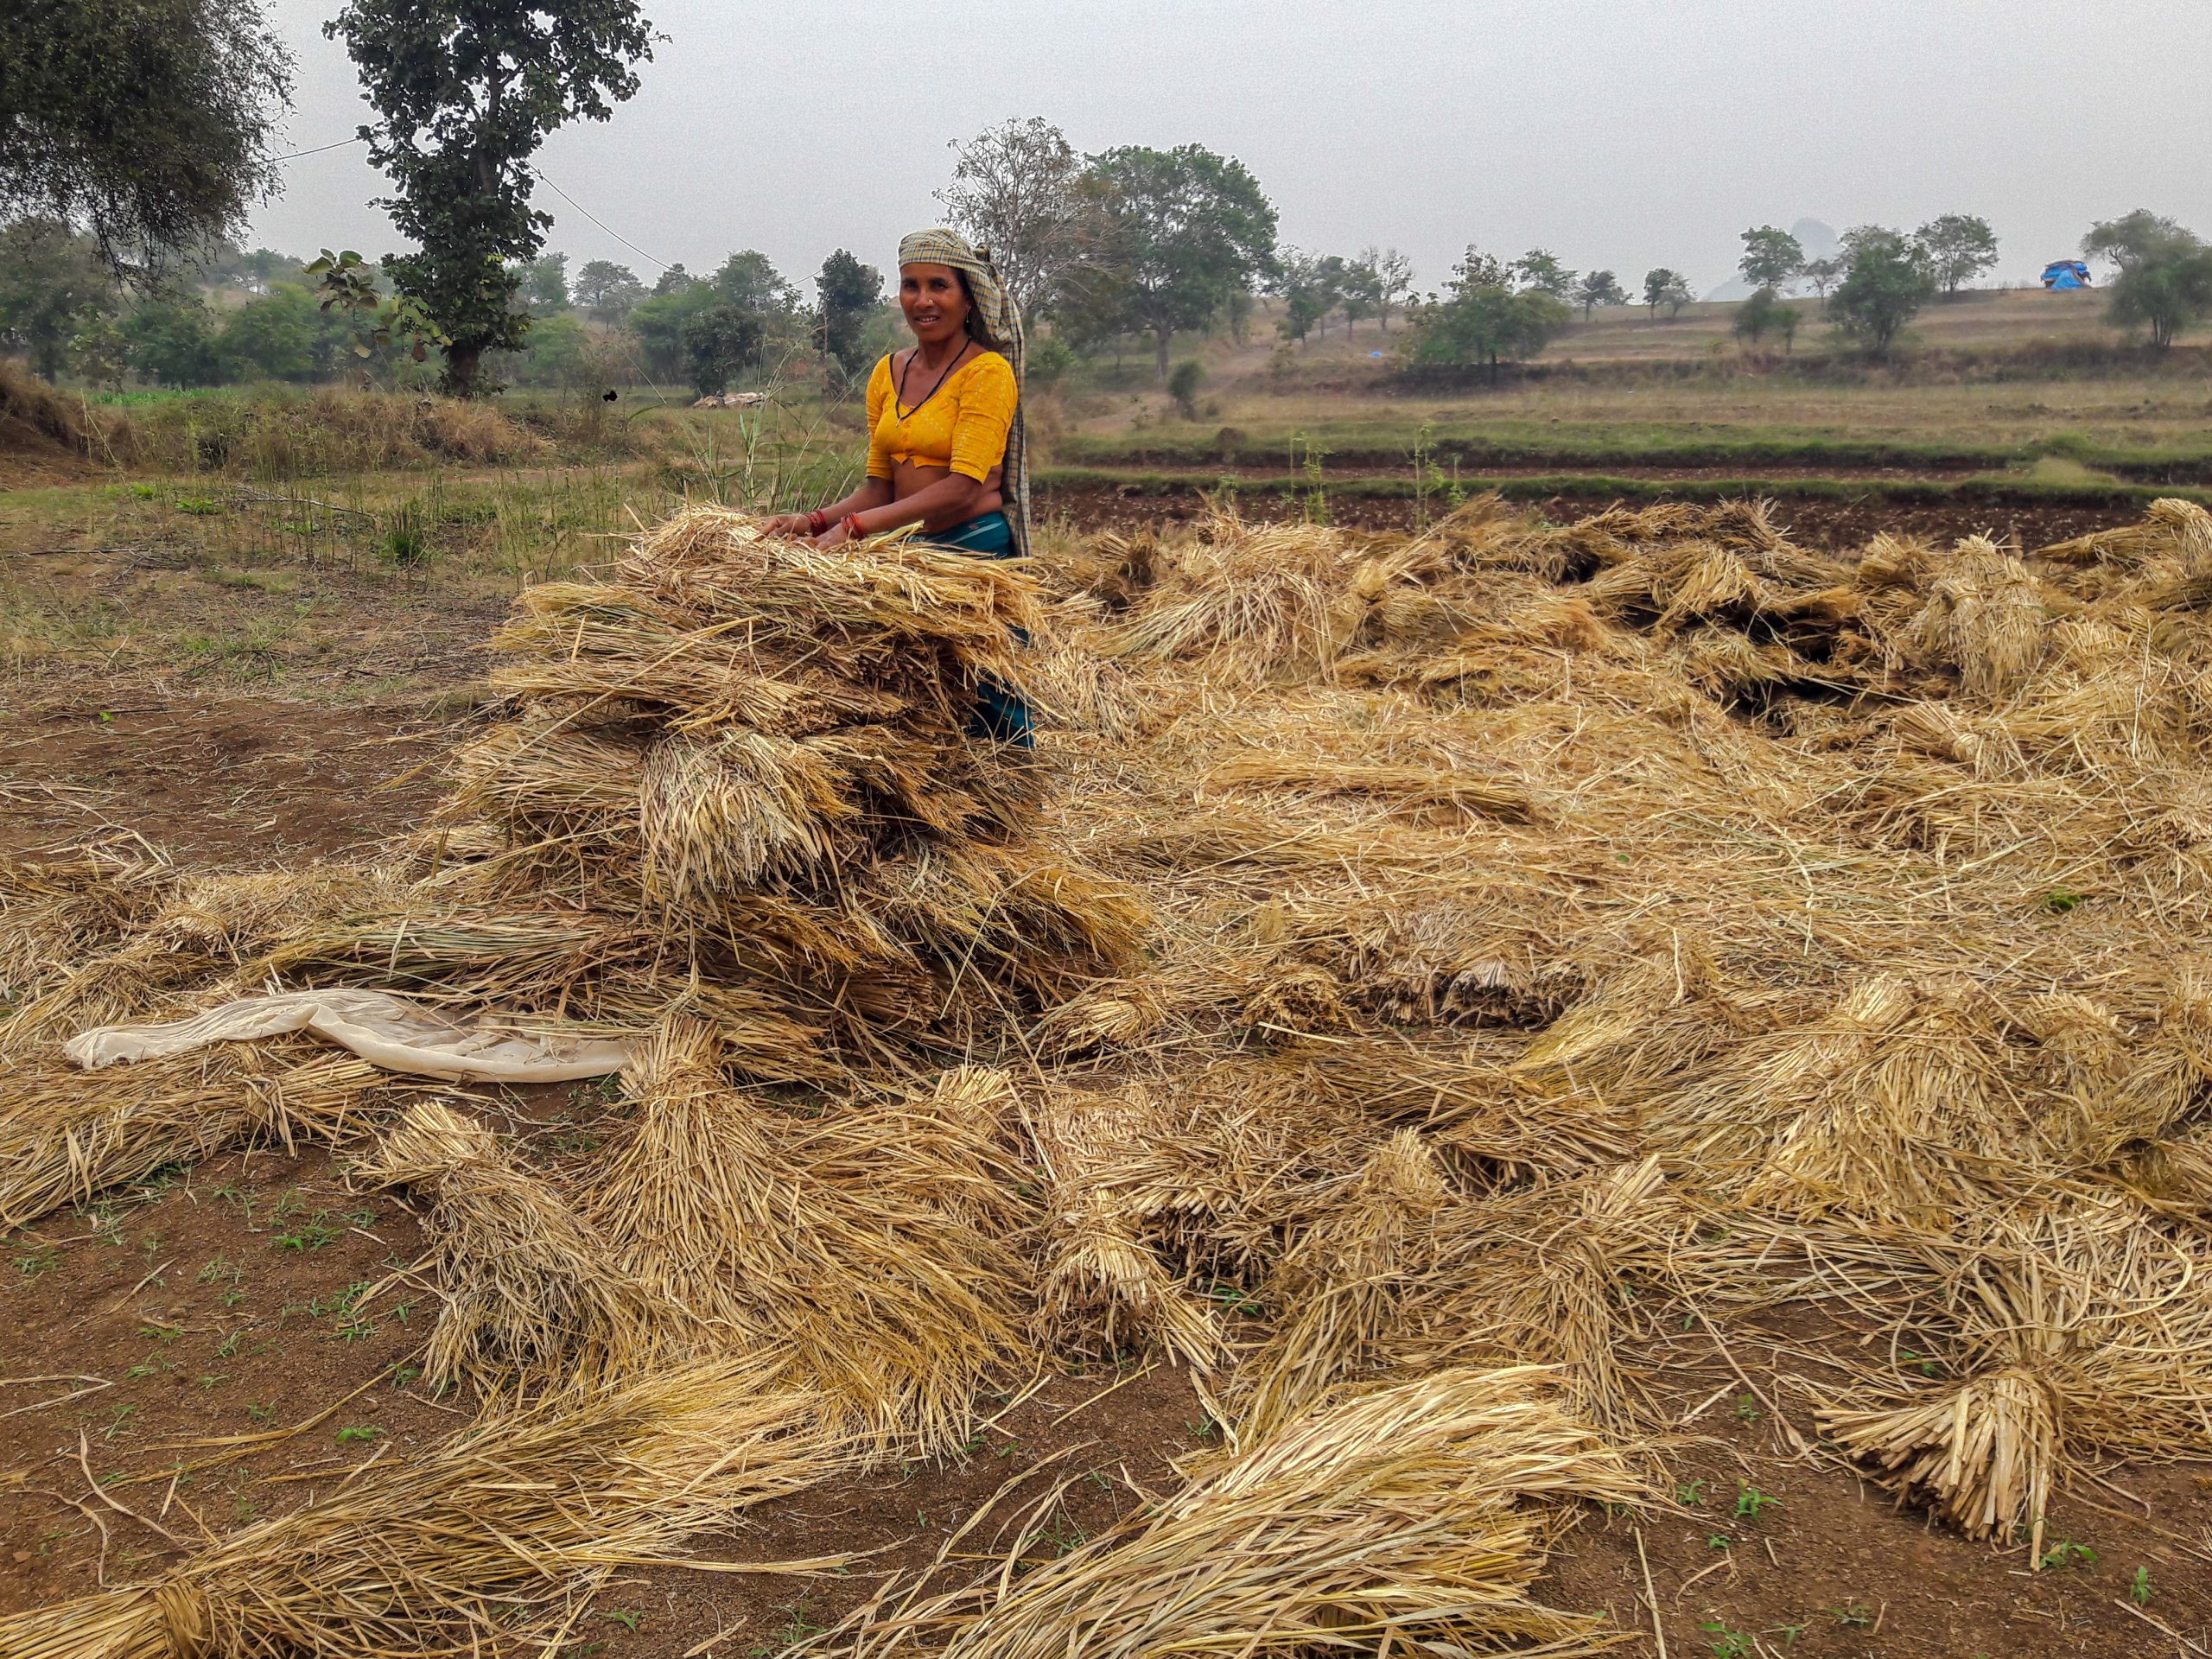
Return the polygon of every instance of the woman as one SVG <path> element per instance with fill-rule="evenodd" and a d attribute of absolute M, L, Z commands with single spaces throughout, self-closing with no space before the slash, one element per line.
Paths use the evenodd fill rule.
<path fill-rule="evenodd" d="M 1025 346 L 1019 310 L 999 281 L 987 255 L 950 230 L 937 229 L 907 235 L 899 245 L 899 302 L 916 345 L 880 359 L 871 377 L 866 397 L 870 442 L 866 478 L 853 493 L 819 510 L 771 518 L 771 533 L 811 536 L 822 548 L 915 524 L 932 543 L 986 557 L 1016 557 L 1026 552 L 1028 492 L 1020 393 Z M 987 680 L 970 731 L 1026 747 L 1033 743 L 1029 709 L 1011 689 Z"/>

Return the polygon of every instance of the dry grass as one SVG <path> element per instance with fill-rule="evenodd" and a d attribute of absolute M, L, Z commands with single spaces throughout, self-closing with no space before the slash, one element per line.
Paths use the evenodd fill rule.
<path fill-rule="evenodd" d="M 835 1470 L 842 1452 L 802 1396 L 777 1392 L 741 1367 L 680 1368 L 632 1384 L 497 1414 L 421 1457 L 373 1460 L 318 1501 L 230 1535 L 150 1582 L 0 1619 L 0 1649 L 15 1659 L 173 1659 L 173 1656 L 313 1654 L 346 1659 L 558 1649 L 613 1573 L 677 1557 L 687 1535 L 731 1519 L 748 1505 L 804 1488 Z"/>
<path fill-rule="evenodd" d="M 1529 1597 L 1565 1503 L 1639 1503 L 1647 1495 L 1619 1452 L 1545 1396 L 1541 1373 L 1446 1371 L 1303 1416 L 1200 1477 L 1149 1517 L 1140 1516 L 1016 1579 L 1033 1529 L 1048 1516 L 1057 1493 L 1034 1503 L 1017 1523 L 1014 1561 L 967 1589 L 890 1605 L 883 1596 L 819 1643 L 823 1650 L 859 1659 L 920 1649 L 976 1659 L 1040 1659 L 1076 1651 L 1285 1656 L 1328 1648 L 1447 1647 L 1453 1651 L 1498 1651 L 1539 1641 L 1550 1654 L 1599 1652 L 1613 1643 L 1595 1618 L 1549 1610 Z"/>

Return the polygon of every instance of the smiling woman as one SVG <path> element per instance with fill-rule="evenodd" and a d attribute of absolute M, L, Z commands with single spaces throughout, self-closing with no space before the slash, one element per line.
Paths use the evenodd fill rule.
<path fill-rule="evenodd" d="M 850 496 L 810 513 L 785 515 L 771 524 L 780 533 L 810 533 L 826 548 L 852 537 L 918 524 L 930 540 L 988 556 L 1014 556 L 1025 550 L 1027 493 L 1020 399 L 1023 342 L 1019 309 L 1004 290 L 988 255 L 949 230 L 910 234 L 899 245 L 900 305 L 916 345 L 879 361 L 867 391 L 870 446 L 866 480 Z"/>
<path fill-rule="evenodd" d="M 900 305 L 916 344 L 880 359 L 871 376 L 867 401 L 870 443 L 866 480 L 847 498 L 810 512 L 783 515 L 767 523 L 772 533 L 811 536 L 825 550 L 857 537 L 917 524 L 927 542 L 982 557 L 1015 557 L 1026 553 L 1028 492 L 1020 397 L 1024 344 L 1019 308 L 1001 282 L 988 256 L 950 230 L 937 229 L 909 234 L 899 245 Z M 978 734 L 1027 747 L 1031 741 L 1029 710 L 1008 687 L 985 684 L 975 728 Z"/>

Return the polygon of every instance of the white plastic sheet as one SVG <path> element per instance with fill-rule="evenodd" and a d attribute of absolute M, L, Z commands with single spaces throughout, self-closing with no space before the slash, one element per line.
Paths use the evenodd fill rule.
<path fill-rule="evenodd" d="M 606 1075 L 620 1070 L 629 1055 L 626 1045 L 615 1041 L 527 1029 L 497 1012 L 459 1018 L 404 996 L 369 989 L 338 988 L 269 995 L 235 1001 L 177 1021 L 156 1025 L 122 1025 L 87 1031 L 68 1040 L 63 1052 L 73 1063 L 87 1069 L 182 1052 L 218 1042 L 249 1040 L 304 1032 L 345 1048 L 379 1069 L 453 1081 L 558 1082 Z"/>

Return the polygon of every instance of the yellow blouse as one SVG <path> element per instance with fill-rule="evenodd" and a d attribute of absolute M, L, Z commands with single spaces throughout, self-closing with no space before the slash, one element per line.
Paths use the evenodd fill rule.
<path fill-rule="evenodd" d="M 867 473 L 870 478 L 891 478 L 896 464 L 909 462 L 944 468 L 981 482 L 1002 462 L 1017 399 L 1017 385 L 1010 365 L 1002 355 L 985 350 L 956 370 L 918 407 L 900 412 L 890 354 L 878 362 L 868 387 L 867 405 L 871 439 Z M 918 365 L 907 373 L 909 395 L 921 395 L 930 384 Z"/>

